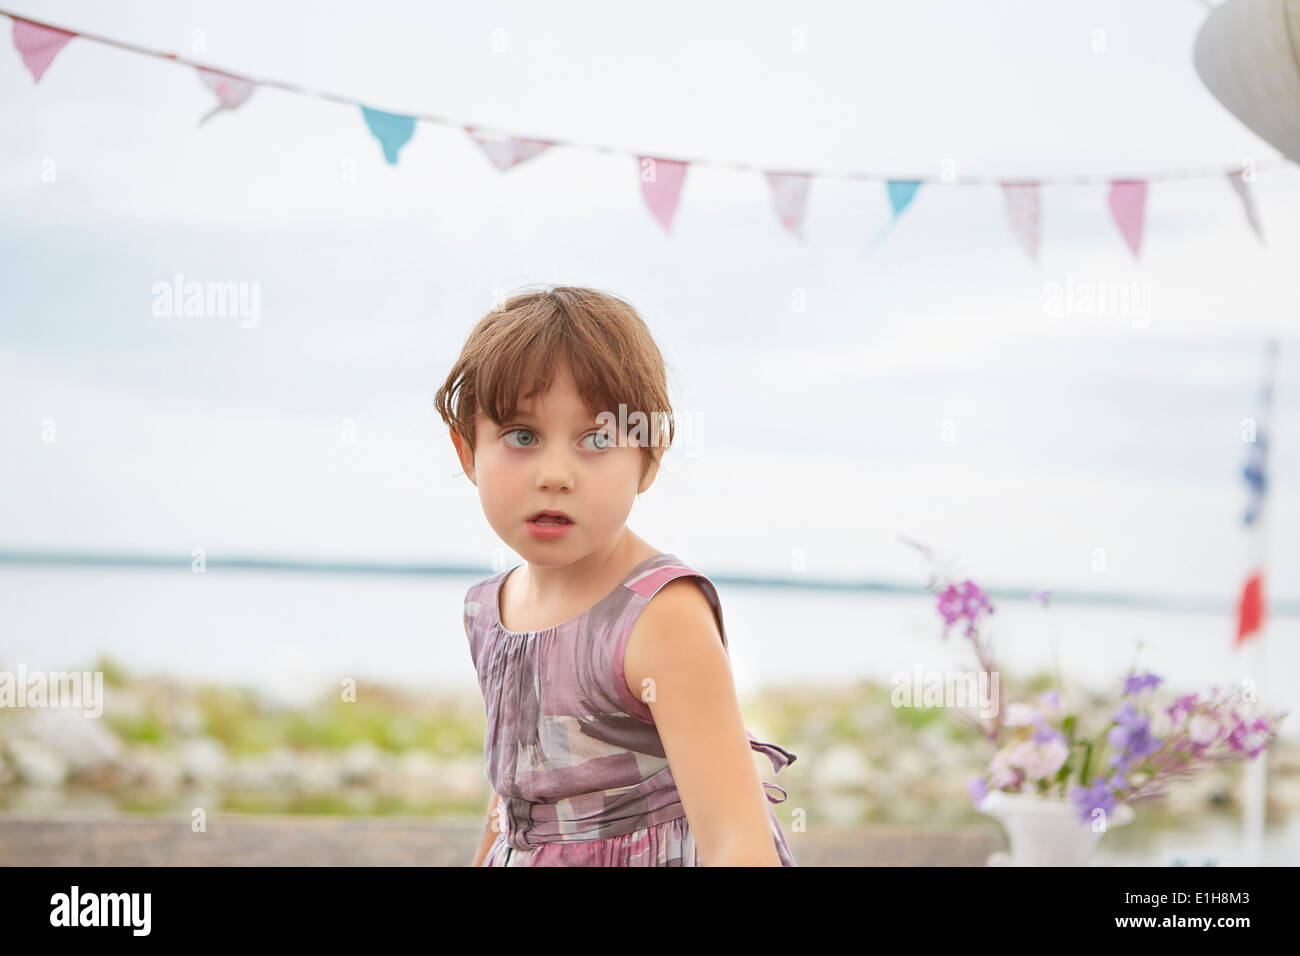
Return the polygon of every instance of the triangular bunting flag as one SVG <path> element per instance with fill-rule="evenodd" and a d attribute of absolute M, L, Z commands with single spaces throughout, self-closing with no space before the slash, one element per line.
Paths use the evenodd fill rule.
<path fill-rule="evenodd" d="M 670 231 L 672 221 L 677 207 L 688 166 L 687 162 L 638 156 L 638 166 L 644 199 L 653 215 L 666 231 Z"/>
<path fill-rule="evenodd" d="M 1241 199 L 1249 223 L 1261 241 L 1263 240 L 1262 229 L 1253 195 L 1248 183 L 1244 181 L 1241 171 L 1228 173 L 1229 181 Z"/>
<path fill-rule="evenodd" d="M 397 165 L 399 150 L 409 142 L 413 135 L 415 127 L 414 117 L 380 111 L 362 105 L 363 116 L 371 132 L 380 143 L 386 160 L 391 165 Z"/>
<path fill-rule="evenodd" d="M 15 47 L 20 53 L 24 63 L 32 74 L 35 82 L 39 82 L 55 57 L 76 34 L 15 18 L 13 18 L 13 40 Z"/>
<path fill-rule="evenodd" d="M 1144 181 L 1113 181 L 1109 194 L 1109 205 L 1114 219 L 1134 256 L 1138 258 L 1143 232 L 1144 208 L 1148 184 Z"/>
<path fill-rule="evenodd" d="M 891 204 L 893 219 L 897 219 L 913 200 L 921 185 L 921 181 L 905 181 L 891 180 L 886 183 L 888 197 Z"/>
<path fill-rule="evenodd" d="M 1011 228 L 1018 241 L 1032 260 L 1037 260 L 1040 229 L 1040 191 L 1038 183 L 1002 183 Z"/>
<path fill-rule="evenodd" d="M 256 86 L 251 81 L 204 68 L 196 68 L 202 82 L 218 96 L 218 104 L 199 120 L 200 126 L 219 112 L 238 108 L 251 96 Z"/>
<path fill-rule="evenodd" d="M 499 138 L 486 136 L 467 126 L 465 130 L 476 143 L 481 147 L 488 157 L 499 170 L 506 170 L 544 151 L 553 144 L 549 142 L 516 137 Z"/>
<path fill-rule="evenodd" d="M 785 173 L 767 172 L 766 174 L 776 211 L 784 227 L 801 240 L 805 209 L 810 180 L 809 175 L 804 173 Z"/>
<path fill-rule="evenodd" d="M 913 200 L 923 181 L 911 181 L 889 180 L 886 184 L 886 190 L 891 209 L 891 218 L 870 243 L 872 247 L 882 242 L 892 229 L 901 214 Z"/>

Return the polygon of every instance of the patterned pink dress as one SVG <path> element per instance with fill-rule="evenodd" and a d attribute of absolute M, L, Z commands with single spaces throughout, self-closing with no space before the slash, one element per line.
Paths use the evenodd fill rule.
<path fill-rule="evenodd" d="M 544 630 L 523 633 L 506 630 L 500 620 L 499 595 L 507 570 L 471 585 L 465 599 L 465 625 L 486 711 L 485 760 L 487 779 L 499 797 L 496 837 L 482 866 L 699 866 L 700 860 L 650 708 L 629 691 L 623 669 L 624 648 L 639 613 L 660 588 L 680 576 L 694 576 L 712 605 L 728 655 L 719 597 L 713 583 L 671 554 L 658 554 L 638 564 L 608 596 L 573 619 Z M 774 743 L 760 742 L 747 730 L 751 748 L 770 757 L 775 773 L 797 757 Z M 797 866 L 773 809 L 768 807 L 772 835 L 782 866 Z M 782 796 L 764 795 L 774 805 L 788 798 L 782 787 L 763 781 Z"/>

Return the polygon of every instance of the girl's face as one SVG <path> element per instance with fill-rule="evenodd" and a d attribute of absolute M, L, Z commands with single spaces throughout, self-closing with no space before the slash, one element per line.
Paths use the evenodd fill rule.
<path fill-rule="evenodd" d="M 471 457 L 467 445 L 452 433 L 465 472 L 478 489 L 485 516 L 501 540 L 529 563 L 544 566 L 565 566 L 616 544 L 637 495 L 650 486 L 658 469 L 655 462 L 641 479 L 644 457 L 640 447 L 617 443 L 617 425 L 602 425 L 585 406 L 567 369 L 560 369 L 547 394 L 522 401 L 515 419 L 497 425 L 481 413 L 476 423 L 476 448 Z M 573 523 L 557 527 L 540 526 L 529 519 L 544 509 L 563 512 Z"/>

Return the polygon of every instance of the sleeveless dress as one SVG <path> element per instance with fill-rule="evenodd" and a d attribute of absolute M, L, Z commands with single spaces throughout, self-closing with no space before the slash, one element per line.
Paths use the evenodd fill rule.
<path fill-rule="evenodd" d="M 712 582 L 671 554 L 661 553 L 640 562 L 608 596 L 575 618 L 542 631 L 511 632 L 501 624 L 499 598 L 503 581 L 514 568 L 492 575 L 468 588 L 464 610 L 466 630 L 486 709 L 485 776 L 499 797 L 495 837 L 482 866 L 698 866 L 702 864 L 650 708 L 629 691 L 623 669 L 624 649 L 639 613 L 660 588 L 678 577 L 695 576 L 712 607 L 729 657 L 719 598 Z M 746 729 L 751 748 L 769 757 L 775 772 L 796 760 L 796 755 L 772 743 L 759 741 Z M 771 833 L 782 866 L 797 866 L 773 809 L 768 807 Z M 782 787 L 763 781 L 782 795 L 764 794 L 772 804 L 788 798 Z"/>

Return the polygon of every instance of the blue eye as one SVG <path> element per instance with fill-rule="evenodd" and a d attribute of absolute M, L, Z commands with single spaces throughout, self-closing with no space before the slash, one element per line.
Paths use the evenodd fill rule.
<path fill-rule="evenodd" d="M 523 445 L 511 445 L 511 447 L 531 447 L 536 444 L 535 436 L 531 429 L 525 428 L 515 428 L 504 434 L 506 438 L 519 432 L 527 433 L 534 436 L 534 440 L 530 441 Z"/>
<path fill-rule="evenodd" d="M 587 439 L 597 439 L 595 447 L 591 450 L 602 451 L 612 447 L 614 443 L 613 438 L 607 431 L 599 431 L 586 436 Z"/>

